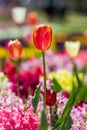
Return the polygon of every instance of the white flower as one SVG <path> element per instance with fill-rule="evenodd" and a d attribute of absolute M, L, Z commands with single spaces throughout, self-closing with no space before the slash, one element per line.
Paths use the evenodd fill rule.
<path fill-rule="evenodd" d="M 78 41 L 75 42 L 71 41 L 66 41 L 65 44 L 65 48 L 70 57 L 73 58 L 77 56 L 79 52 L 80 46 L 80 42 Z"/>

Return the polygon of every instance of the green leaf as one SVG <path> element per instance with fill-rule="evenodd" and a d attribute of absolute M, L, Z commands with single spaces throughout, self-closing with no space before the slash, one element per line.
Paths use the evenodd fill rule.
<path fill-rule="evenodd" d="M 76 78 L 78 83 L 78 87 L 81 87 L 82 86 L 82 82 L 79 78 L 78 74 L 78 70 L 75 62 L 73 60 L 73 74 Z"/>
<path fill-rule="evenodd" d="M 69 130 L 71 127 L 72 123 L 73 123 L 71 118 L 70 115 L 67 115 L 66 118 L 67 119 L 63 122 L 62 123 L 58 128 L 58 130 Z"/>
<path fill-rule="evenodd" d="M 79 91 L 78 96 L 77 94 L 75 104 L 81 101 L 81 100 L 85 102 L 87 102 L 87 84 L 85 85 L 83 85 Z"/>
<path fill-rule="evenodd" d="M 40 126 L 39 130 L 48 130 L 47 119 L 46 120 L 46 115 L 44 111 L 44 109 L 41 114 Z"/>
<path fill-rule="evenodd" d="M 73 75 L 76 77 L 78 85 L 79 86 L 75 87 L 75 84 L 73 80 L 73 89 L 69 99 L 63 111 L 62 115 L 56 122 L 52 130 L 56 130 L 54 129 L 58 128 L 58 130 L 69 130 L 71 127 L 72 121 L 70 115 L 71 110 L 74 104 L 79 102 L 80 100 L 87 101 L 87 93 L 86 95 L 87 89 L 87 85 L 83 85 L 83 83 L 84 82 L 80 81 L 78 74 L 78 70 L 76 65 L 73 61 Z"/>
<path fill-rule="evenodd" d="M 60 130 L 65 130 L 64 127 L 65 129 L 65 125 L 66 127 L 66 130 L 67 130 L 68 129 L 68 125 L 67 127 L 66 124 L 69 122 L 69 118 L 68 117 L 70 114 L 72 108 L 74 104 L 77 93 L 78 95 L 79 90 L 78 86 L 75 90 L 73 90 L 70 96 L 64 109 L 61 117 L 59 118 L 54 126 L 53 130 L 55 130 L 55 128 L 59 128 L 58 129 L 61 128 Z M 73 89 L 74 87 L 74 82 L 73 84 Z"/>
<path fill-rule="evenodd" d="M 73 72 L 75 77 L 76 77 L 78 84 L 77 88 L 77 92 L 75 100 L 75 104 L 81 101 L 81 100 L 87 102 L 87 85 L 84 85 L 83 81 L 80 80 L 78 74 L 78 72 L 75 62 L 73 62 Z M 86 68 L 87 68 L 87 67 L 86 66 Z"/>
<path fill-rule="evenodd" d="M 37 107 L 40 96 L 40 86 L 36 89 L 35 94 L 33 97 L 32 102 L 34 108 L 34 112 L 36 112 Z"/>
<path fill-rule="evenodd" d="M 62 115 L 57 121 L 52 130 L 55 130 L 56 128 L 60 129 L 58 128 L 64 125 L 63 124 L 67 115 L 68 115 L 68 109 L 65 114 L 66 115 Z M 62 129 L 61 128 L 61 130 L 62 130 Z"/>
<path fill-rule="evenodd" d="M 74 93 L 74 90 L 71 94 L 69 99 L 63 111 L 63 114 L 61 115 L 64 115 L 68 109 L 71 109 L 74 103 L 75 99 L 76 91 Z"/>
<path fill-rule="evenodd" d="M 75 100 L 76 91 L 75 93 L 74 90 L 71 94 L 71 95 L 63 111 L 62 115 L 57 121 L 53 129 L 54 130 L 56 128 L 60 129 L 59 128 L 61 125 L 62 127 L 64 123 L 65 125 L 65 121 L 67 124 L 68 120 L 68 119 L 67 115 L 68 117 L 70 113 Z M 62 128 L 61 130 L 63 130 Z M 66 120 L 67 120 L 67 121 L 66 122 Z M 64 127 L 65 127 L 65 126 L 64 125 Z"/>
<path fill-rule="evenodd" d="M 51 87 L 56 93 L 61 91 L 62 89 L 62 87 L 61 86 L 55 78 L 53 78 L 53 85 Z"/>
<path fill-rule="evenodd" d="M 81 71 L 83 74 L 87 74 L 87 64 L 85 65 L 84 66 L 81 70 Z"/>

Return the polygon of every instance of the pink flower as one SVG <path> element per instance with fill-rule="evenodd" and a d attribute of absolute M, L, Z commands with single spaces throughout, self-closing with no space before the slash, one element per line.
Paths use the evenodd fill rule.
<path fill-rule="evenodd" d="M 24 99 L 25 98 L 27 98 L 29 93 L 32 93 L 30 94 L 34 95 L 34 90 L 35 92 L 36 87 L 39 83 L 39 75 L 36 73 L 31 73 L 28 71 L 23 71 L 25 72 L 20 72 L 18 75 L 18 82 L 20 94 L 20 97 Z M 14 76 L 13 79 L 10 81 L 12 81 L 12 85 L 11 88 L 13 92 L 15 92 L 16 95 L 18 95 L 18 91 L 17 80 L 16 81 Z M 11 77 L 12 79 L 12 76 Z"/>
<path fill-rule="evenodd" d="M 7 107 L 0 107 L 0 129 L 5 130 L 13 130 L 11 129 L 20 130 L 38 130 L 39 124 L 39 120 L 35 114 L 34 115 L 33 110 L 34 109 L 30 108 L 26 111 L 24 113 L 24 108 L 17 104 L 17 106 L 16 104 L 13 108 Z"/>
<path fill-rule="evenodd" d="M 28 94 L 29 90 L 32 95 L 33 95 L 37 85 L 39 84 L 39 77 L 37 73 L 30 73 L 29 71 L 25 71 L 23 72 L 18 74 L 18 81 L 20 86 L 22 86 L 20 89 L 20 93 L 21 95 L 25 95 L 27 98 Z"/>
<path fill-rule="evenodd" d="M 79 70 L 83 68 L 85 64 L 86 66 L 87 62 L 87 50 L 81 50 L 79 54 L 75 59 L 75 61 Z"/>

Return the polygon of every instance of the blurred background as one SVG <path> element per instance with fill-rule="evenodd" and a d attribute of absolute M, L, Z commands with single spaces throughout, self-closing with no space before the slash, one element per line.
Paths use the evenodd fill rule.
<path fill-rule="evenodd" d="M 39 23 L 45 24 L 49 24 L 52 26 L 53 30 L 53 43 L 54 43 L 52 48 L 58 50 L 64 49 L 63 48 L 63 43 L 67 40 L 71 40 L 75 41 L 77 40 L 81 41 L 82 47 L 82 48 L 86 49 L 87 41 L 87 0 L 35 0 L 11 0 L 0 0 L 0 44 L 1 46 L 5 46 L 10 39 L 12 39 L 19 38 L 24 46 L 25 47 L 29 46 L 32 41 L 32 33 L 33 27 L 37 24 L 41 24 Z"/>

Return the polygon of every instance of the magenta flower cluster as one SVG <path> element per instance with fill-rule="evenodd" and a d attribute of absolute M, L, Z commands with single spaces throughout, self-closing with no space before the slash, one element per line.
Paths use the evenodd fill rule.
<path fill-rule="evenodd" d="M 16 106 L 12 107 L 0 107 L 0 130 L 38 130 L 39 124 L 39 120 L 35 114 L 34 115 L 33 110 L 34 109 L 30 108 L 26 111 L 25 112 L 23 107 L 21 107 L 18 103 Z"/>
<path fill-rule="evenodd" d="M 5 76 L 6 74 L 8 78 L 11 83 L 12 83 L 11 88 L 13 92 L 17 95 L 18 95 L 18 88 L 19 86 L 20 96 L 23 100 L 24 99 L 27 98 L 29 93 L 33 95 L 34 95 L 34 90 L 35 92 L 36 87 L 39 83 L 39 76 L 38 72 L 33 72 L 32 74 L 29 70 L 25 71 L 22 70 L 22 71 L 18 73 L 18 77 L 16 74 L 16 66 L 9 61 L 6 61 L 4 70 Z"/>

